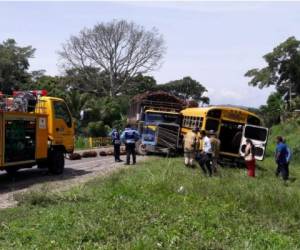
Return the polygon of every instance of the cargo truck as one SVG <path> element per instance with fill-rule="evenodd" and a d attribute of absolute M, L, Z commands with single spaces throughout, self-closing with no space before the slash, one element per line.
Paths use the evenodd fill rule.
<path fill-rule="evenodd" d="M 177 97 L 162 91 L 157 91 L 153 92 L 148 92 L 135 96 L 132 100 L 129 111 L 128 119 L 129 124 L 136 127 L 140 133 L 141 137 L 137 144 L 137 151 L 141 154 L 145 154 L 150 152 L 155 153 L 161 153 L 170 154 L 176 152 L 182 148 L 180 128 L 181 124 L 181 118 L 180 111 L 184 108 L 185 102 Z"/>

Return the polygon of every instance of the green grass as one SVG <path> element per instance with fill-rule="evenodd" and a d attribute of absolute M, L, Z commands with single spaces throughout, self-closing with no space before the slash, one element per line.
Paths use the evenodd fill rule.
<path fill-rule="evenodd" d="M 184 167 L 181 158 L 168 159 L 155 157 L 130 169 L 125 169 L 105 178 L 98 178 L 84 185 L 81 185 L 66 192 L 54 192 L 44 187 L 38 192 L 30 192 L 16 197 L 19 201 L 19 207 L 2 210 L 0 214 L 0 249 L 300 249 L 300 161 L 298 153 L 300 128 L 298 120 L 272 128 L 267 153 L 268 157 L 258 166 L 256 179 L 246 177 L 245 169 L 224 168 L 220 170 L 220 175 L 212 178 L 205 178 L 199 169 L 188 169 Z M 272 157 L 275 137 L 279 134 L 285 136 L 294 153 L 293 163 L 290 168 L 292 180 L 285 184 L 274 176 L 275 165 Z"/>
<path fill-rule="evenodd" d="M 75 149 L 89 149 L 90 147 L 89 139 L 86 137 L 78 136 L 77 138 L 76 136 L 75 143 Z"/>
<path fill-rule="evenodd" d="M 284 137 L 289 145 L 293 152 L 293 160 L 296 161 L 300 162 L 300 118 L 297 119 L 288 121 L 283 124 L 272 127 L 270 131 L 270 135 L 268 149 L 268 154 L 269 156 L 273 155 L 273 154 L 275 147 L 275 142 L 276 136 L 280 135 Z"/>
<path fill-rule="evenodd" d="M 180 158 L 169 159 L 153 158 L 148 162 L 140 164 L 133 168 L 121 171 L 106 178 L 100 178 L 66 192 L 51 192 L 47 189 L 19 196 L 20 207 L 2 210 L 0 214 L 0 248 L 29 249 L 117 249 L 245 249 L 293 249 L 300 248 L 300 165 L 291 165 L 291 175 L 298 180 L 285 184 L 280 180 L 275 178 L 273 173 L 274 167 L 271 159 L 267 159 L 260 167 L 257 178 L 253 179 L 248 178 L 243 169 L 221 169 L 221 177 L 205 178 L 198 169 L 185 169 Z M 182 185 L 183 191 L 178 190 Z"/>

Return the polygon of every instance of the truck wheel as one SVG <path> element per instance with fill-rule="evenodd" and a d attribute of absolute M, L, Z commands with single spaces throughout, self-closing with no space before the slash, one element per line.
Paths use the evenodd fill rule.
<path fill-rule="evenodd" d="M 7 167 L 5 170 L 9 176 L 15 176 L 18 170 L 18 168 L 11 166 L 13 167 Z"/>
<path fill-rule="evenodd" d="M 137 151 L 139 155 L 146 155 L 147 154 L 145 145 L 144 145 L 140 143 L 140 144 L 137 145 Z"/>
<path fill-rule="evenodd" d="M 65 161 L 64 158 L 64 153 L 60 150 L 52 150 L 54 151 L 50 152 L 49 159 L 49 166 L 48 168 L 50 173 L 57 175 L 62 174 L 64 170 Z"/>

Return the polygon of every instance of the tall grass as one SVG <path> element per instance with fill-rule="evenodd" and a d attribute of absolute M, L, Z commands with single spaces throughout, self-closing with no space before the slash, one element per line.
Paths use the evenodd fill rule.
<path fill-rule="evenodd" d="M 98 178 L 84 185 L 63 193 L 45 191 L 29 193 L 17 198 L 22 202 L 19 207 L 0 211 L 0 248 L 33 249 L 118 249 L 205 249 L 293 249 L 300 248 L 300 187 L 299 180 L 285 185 L 281 180 L 274 177 L 274 166 L 271 158 L 264 162 L 258 170 L 258 177 L 254 179 L 248 178 L 243 169 L 220 169 L 220 176 L 209 178 L 204 177 L 199 169 L 188 169 L 184 167 L 181 158 L 166 159 L 152 158 L 147 162 L 133 168 L 116 173 L 106 179 Z M 291 175 L 298 180 L 300 173 L 299 165 L 291 167 Z"/>
<path fill-rule="evenodd" d="M 56 192 L 48 190 L 46 186 L 41 190 L 18 195 L 19 207 L 0 211 L 0 249 L 300 249 L 300 162 L 298 153 L 300 128 L 298 120 L 272 128 L 267 152 L 269 156 L 258 165 L 256 178 L 247 177 L 244 169 L 226 168 L 220 169 L 218 176 L 207 178 L 197 169 L 184 168 L 182 158 L 151 158 L 147 161 L 129 169 L 122 170 L 106 178 L 98 178 L 84 185 L 81 185 L 66 192 Z M 273 157 L 275 138 L 279 134 L 286 137 L 288 143 L 294 152 L 294 156 L 290 169 L 291 181 L 286 183 L 275 177 L 275 165 Z"/>

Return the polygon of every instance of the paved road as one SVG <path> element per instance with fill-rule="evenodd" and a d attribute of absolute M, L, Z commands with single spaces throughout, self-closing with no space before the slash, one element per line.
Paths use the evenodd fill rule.
<path fill-rule="evenodd" d="M 47 187 L 50 191 L 56 189 L 63 190 L 87 181 L 96 176 L 106 175 L 118 169 L 126 167 L 123 163 L 115 163 L 112 156 L 100 157 L 99 156 L 95 158 L 84 158 L 80 160 L 73 160 L 75 161 L 66 160 L 65 170 L 63 175 L 56 176 L 50 175 L 46 169 L 38 169 L 35 167 L 31 169 L 25 169 L 21 170 L 13 177 L 8 176 L 5 171 L 0 172 L 0 208 L 10 207 L 16 205 L 16 201 L 14 199 L 14 194 L 30 190 L 35 190 Z M 137 161 L 143 161 L 147 157 L 137 157 Z"/>

